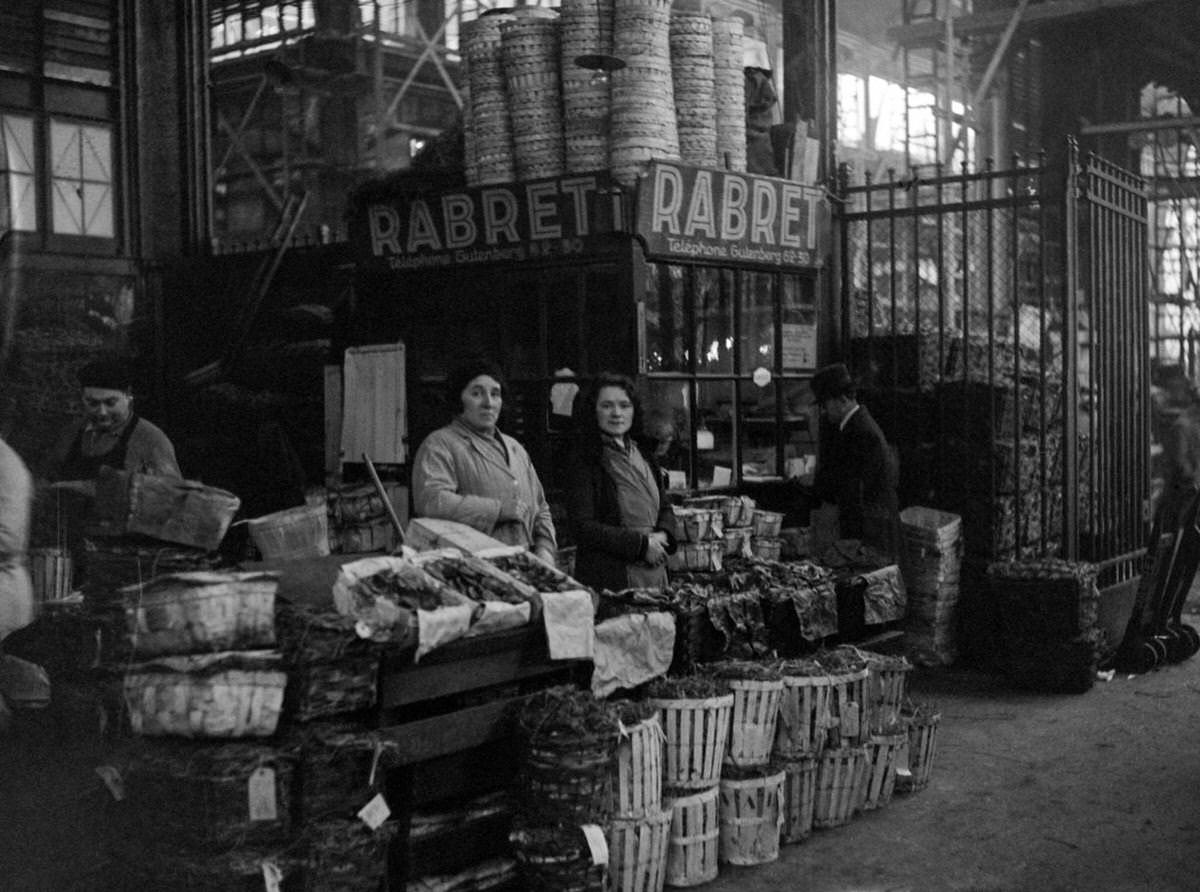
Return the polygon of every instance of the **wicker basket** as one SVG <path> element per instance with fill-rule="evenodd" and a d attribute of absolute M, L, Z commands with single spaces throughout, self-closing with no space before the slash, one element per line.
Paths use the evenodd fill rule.
<path fill-rule="evenodd" d="M 279 719 L 287 677 L 278 654 L 271 652 L 228 652 L 204 656 L 162 657 L 150 662 L 130 666 L 124 678 L 124 694 L 133 733 L 149 736 L 176 735 L 186 737 L 230 738 L 268 736 L 274 733 Z"/>
<path fill-rule="evenodd" d="M 122 771 L 129 813 L 144 838 L 213 849 L 286 840 L 291 829 L 291 801 L 295 772 L 295 757 L 268 746 L 239 743 L 218 745 L 168 741 L 139 744 L 129 754 L 129 762 Z"/>
<path fill-rule="evenodd" d="M 603 822 L 610 816 L 613 799 L 612 785 L 617 746 L 616 734 L 530 735 L 525 730 L 522 734 L 519 779 L 519 796 L 524 814 L 535 824 L 575 824 Z"/>
<path fill-rule="evenodd" d="M 658 814 L 662 807 L 663 761 L 664 736 L 658 716 L 652 716 L 624 730 L 617 748 L 613 787 L 615 799 L 615 815 L 621 818 L 637 818 Z"/>
<path fill-rule="evenodd" d="M 604 892 L 607 888 L 607 865 L 594 865 L 589 846 L 581 831 L 576 827 L 547 828 L 518 830 L 510 836 L 525 892 Z"/>
<path fill-rule="evenodd" d="M 730 764 L 743 767 L 762 765 L 769 761 L 774 744 L 778 714 L 783 693 L 783 681 L 777 680 L 729 679 L 729 686 L 734 699 L 725 761 Z"/>
<path fill-rule="evenodd" d="M 780 832 L 783 821 L 783 790 L 785 774 L 782 769 L 766 775 L 747 778 L 723 778 L 720 783 L 719 806 L 720 812 L 719 857 L 721 862 L 745 866 L 769 863 L 779 857 Z"/>
<path fill-rule="evenodd" d="M 908 745 L 907 729 L 901 727 L 898 731 L 887 729 L 893 733 L 872 734 L 866 745 L 866 777 L 863 787 L 861 809 L 872 810 L 888 804 L 891 800 L 895 786 L 898 766 L 902 755 L 907 751 Z"/>
<path fill-rule="evenodd" d="M 856 744 L 865 740 L 869 734 L 869 703 L 867 691 L 869 668 L 831 675 L 828 680 L 830 689 L 829 708 L 831 719 L 831 730 L 836 732 L 838 745 Z"/>
<path fill-rule="evenodd" d="M 386 877 L 389 845 L 397 830 L 395 823 L 386 822 L 373 831 L 361 820 L 335 821 L 311 823 L 305 830 L 303 841 L 307 846 L 308 856 L 304 878 L 304 892 L 377 892 Z"/>
<path fill-rule="evenodd" d="M 386 769 L 395 764 L 396 744 L 382 735 L 350 724 L 328 723 L 313 723 L 287 739 L 286 749 L 299 755 L 299 794 L 296 798 L 298 819 L 306 823 L 328 818 L 349 819 L 382 788 Z"/>
<path fill-rule="evenodd" d="M 122 471 L 104 467 L 97 478 L 93 517 L 94 527 L 102 536 L 140 535 L 209 551 L 217 550 L 241 502 L 234 494 L 196 482 L 162 476 Z"/>
<path fill-rule="evenodd" d="M 249 520 L 248 527 L 251 538 L 265 560 L 293 560 L 301 558 L 326 556 L 330 553 L 327 514 L 323 506 L 306 506 L 287 509 Z"/>
<path fill-rule="evenodd" d="M 82 586 L 85 603 L 94 609 L 116 605 L 123 611 L 120 590 L 128 586 L 139 584 L 160 576 L 184 572 L 215 570 L 220 566 L 220 556 L 201 550 L 133 540 L 102 538 L 84 539 L 87 576 Z"/>
<path fill-rule="evenodd" d="M 665 805 L 672 812 L 666 870 L 666 885 L 680 887 L 700 885 L 716 878 L 719 870 L 719 790 L 716 785 L 698 792 L 676 791 L 677 795 L 666 794 Z"/>
<path fill-rule="evenodd" d="M 813 826 L 816 787 L 817 757 L 809 755 L 796 760 L 780 763 L 784 773 L 783 806 L 783 823 L 781 829 L 781 843 L 798 843 L 810 837 Z"/>
<path fill-rule="evenodd" d="M 724 541 L 704 541 L 702 542 L 680 542 L 675 553 L 668 557 L 668 566 L 672 571 L 718 572 L 722 569 L 725 546 Z"/>
<path fill-rule="evenodd" d="M 665 736 L 665 760 L 664 781 L 667 786 L 691 789 L 714 787 L 719 782 L 722 760 L 726 748 L 734 699 L 733 693 L 704 699 L 659 699 L 650 701 L 660 712 L 660 720 Z"/>
<path fill-rule="evenodd" d="M 824 748 L 831 719 L 830 710 L 831 680 L 829 676 L 784 676 L 776 731 L 774 753 L 781 758 L 788 759 L 817 754 Z"/>
<path fill-rule="evenodd" d="M 751 550 L 754 556 L 762 560 L 777 561 L 781 558 L 783 544 L 781 539 L 777 538 L 770 538 L 755 536 L 751 540 Z"/>
<path fill-rule="evenodd" d="M 679 542 L 703 542 L 722 538 L 724 529 L 722 512 L 716 510 L 690 507 L 674 508 Z"/>
<path fill-rule="evenodd" d="M 908 717 L 908 756 L 907 773 L 901 772 L 898 778 L 897 788 L 903 792 L 914 792 L 922 790 L 928 785 L 932 771 L 937 745 L 937 733 L 941 718 L 940 713 L 934 712 Z"/>
<path fill-rule="evenodd" d="M 757 537 L 770 538 L 779 538 L 784 514 L 762 509 L 755 509 L 752 516 L 753 535 Z"/>
<path fill-rule="evenodd" d="M 273 646 L 275 642 L 275 600 L 280 575 L 272 573 L 241 573 L 189 572 L 160 577 L 144 584 L 126 587 L 120 591 L 125 607 L 126 626 L 134 653 L 140 657 L 222 651 L 248 650 Z"/>
<path fill-rule="evenodd" d="M 751 545 L 753 539 L 751 527 L 730 527 L 723 530 L 724 552 L 725 557 L 750 557 L 753 553 Z"/>
<path fill-rule="evenodd" d="M 609 854 L 609 870 L 612 892 L 660 892 L 664 886 L 672 815 L 672 811 L 659 808 L 643 817 L 614 819 L 608 834 Z"/>
<path fill-rule="evenodd" d="M 277 638 L 289 672 L 289 683 L 284 703 L 288 714 L 302 722 L 369 708 L 376 702 L 382 646 L 361 638 L 355 633 L 355 620 L 334 611 L 318 611 L 285 604 L 278 609 L 276 617 Z"/>
<path fill-rule="evenodd" d="M 827 749 L 818 757 L 813 826 L 822 829 L 845 825 L 850 821 L 861 800 L 866 770 L 866 749 L 861 746 L 844 746 L 833 749 Z"/>

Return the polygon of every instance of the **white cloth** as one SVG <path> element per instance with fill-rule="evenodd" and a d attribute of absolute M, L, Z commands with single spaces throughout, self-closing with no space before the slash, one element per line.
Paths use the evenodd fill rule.
<path fill-rule="evenodd" d="M 675 623 L 673 617 L 663 611 L 641 614 L 629 614 L 606 620 L 595 627 L 595 639 L 594 670 L 591 684 L 593 695 L 602 698 L 621 688 L 631 688 L 666 673 L 672 660 L 675 638 Z"/>
<path fill-rule="evenodd" d="M 31 475 L 21 458 L 4 441 L 0 439 L 0 640 L 13 631 L 29 624 L 34 618 L 34 598 L 30 576 L 26 565 L 33 486 Z"/>
<path fill-rule="evenodd" d="M 590 592 L 581 591 L 547 592 L 541 594 L 544 621 L 551 659 L 592 659 L 594 651 L 594 604 Z"/>
<path fill-rule="evenodd" d="M 361 462 L 363 453 L 376 463 L 399 464 L 406 460 L 405 439 L 407 435 L 405 387 L 405 347 L 403 343 L 352 348 L 346 350 L 344 361 L 343 401 L 341 443 L 342 462 Z"/>

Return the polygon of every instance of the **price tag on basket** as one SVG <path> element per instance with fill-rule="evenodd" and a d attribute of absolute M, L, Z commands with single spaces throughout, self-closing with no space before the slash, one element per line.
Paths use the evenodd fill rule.
<path fill-rule="evenodd" d="M 382 794 L 376 794 L 356 815 L 373 831 L 379 828 L 387 819 L 390 815 L 390 810 Z"/>
<path fill-rule="evenodd" d="M 282 870 L 272 860 L 265 860 L 261 863 L 264 885 L 266 892 L 280 892 L 282 886 L 283 876 Z"/>
<path fill-rule="evenodd" d="M 276 775 L 273 768 L 266 766 L 260 766 L 251 773 L 248 783 L 248 794 L 249 816 L 250 821 L 273 821 L 278 819 L 276 792 Z"/>
<path fill-rule="evenodd" d="M 593 865 L 607 865 L 609 861 L 609 853 L 607 840 L 603 828 L 594 824 L 580 826 L 590 849 Z"/>

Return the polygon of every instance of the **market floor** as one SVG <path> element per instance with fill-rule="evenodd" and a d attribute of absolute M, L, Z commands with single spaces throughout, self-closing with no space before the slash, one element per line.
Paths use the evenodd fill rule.
<path fill-rule="evenodd" d="M 1081 696 L 1013 693 L 991 676 L 950 671 L 917 673 L 912 685 L 915 698 L 938 701 L 942 714 L 932 780 L 924 791 L 896 796 L 884 809 L 863 813 L 841 828 L 815 831 L 804 843 L 783 847 L 779 861 L 758 867 L 726 868 L 705 892 L 988 892 L 1078 890 L 1200 890 L 1196 859 L 1200 851 L 1200 656 L 1186 662 L 1137 677 L 1118 676 Z M 1200 627 L 1200 603 L 1192 602 L 1188 622 Z"/>
<path fill-rule="evenodd" d="M 1004 892 L 1072 890 L 1200 890 L 1196 868 L 1200 845 L 1200 656 L 1181 664 L 1138 677 L 1119 676 L 1080 696 L 1015 693 L 995 677 L 966 671 L 917 672 L 911 683 L 914 697 L 938 702 L 942 715 L 931 785 L 921 792 L 897 796 L 885 808 L 859 815 L 846 827 L 817 831 L 803 843 L 784 847 L 778 862 L 751 868 L 726 867 L 704 892 Z M 9 741 L 0 764 L 0 889 L 27 892 L 98 889 L 105 871 L 98 844 L 110 795 L 94 773 L 99 754 L 78 748 L 23 750 Z M 1200 599 L 1193 600 L 1189 622 L 1200 627 Z"/>

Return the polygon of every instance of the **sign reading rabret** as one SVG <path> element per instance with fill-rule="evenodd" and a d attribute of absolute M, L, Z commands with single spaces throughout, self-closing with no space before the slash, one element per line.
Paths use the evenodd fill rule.
<path fill-rule="evenodd" d="M 620 221 L 619 194 L 606 173 L 598 172 L 551 179 L 442 192 L 400 194 L 365 203 L 359 216 L 360 234 L 356 237 L 363 262 L 378 269 L 405 270 L 575 255 L 592 248 L 594 237 L 615 231 Z"/>
<path fill-rule="evenodd" d="M 640 187 L 636 230 L 645 238 L 647 255 L 660 258 L 765 264 L 779 266 L 810 267 L 819 265 L 818 236 L 822 194 L 818 189 L 789 181 L 749 174 L 655 162 Z"/>

